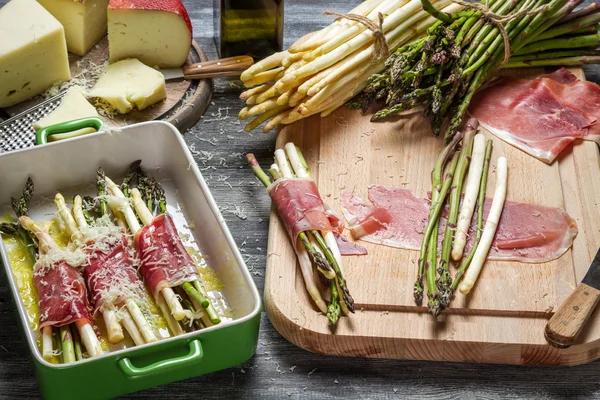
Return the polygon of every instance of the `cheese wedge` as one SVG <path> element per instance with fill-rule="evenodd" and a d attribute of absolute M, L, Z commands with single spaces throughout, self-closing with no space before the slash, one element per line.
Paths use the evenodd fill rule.
<path fill-rule="evenodd" d="M 103 37 L 106 32 L 107 18 L 107 7 L 110 0 L 38 0 L 38 2 L 58 20 L 64 27 L 66 38 L 68 51 L 77 55 L 83 56 Z"/>
<path fill-rule="evenodd" d="M 84 95 L 84 89 L 79 86 L 73 86 L 67 90 L 67 92 L 63 97 L 59 106 L 45 117 L 35 122 L 33 126 L 36 131 L 47 127 L 56 124 L 81 118 L 98 116 L 96 109 L 87 100 Z M 77 136 L 89 133 L 95 132 L 94 128 L 84 128 L 71 133 L 54 135 L 49 136 L 49 140 L 57 140 L 65 138 L 66 136 L 71 137 Z"/>
<path fill-rule="evenodd" d="M 166 98 L 166 89 L 164 76 L 158 71 L 145 65 L 136 59 L 128 59 L 106 66 L 103 73 L 94 87 L 90 92 L 88 96 L 96 98 L 100 101 L 100 105 L 108 106 L 108 111 L 116 111 L 122 114 L 130 112 L 135 107 L 140 111 Z"/>
<path fill-rule="evenodd" d="M 57 82 L 70 79 L 69 65 L 65 37 L 63 27 L 53 16 L 34 0 L 12 0 L 0 9 L 0 108 L 11 106 L 39 94 Z"/>
<path fill-rule="evenodd" d="M 108 9 L 109 62 L 112 62 L 127 58 L 135 58 L 149 66 L 160 68 L 172 68 L 179 67 L 185 63 L 192 43 L 192 26 L 186 10 L 180 0 L 111 0 Z"/>

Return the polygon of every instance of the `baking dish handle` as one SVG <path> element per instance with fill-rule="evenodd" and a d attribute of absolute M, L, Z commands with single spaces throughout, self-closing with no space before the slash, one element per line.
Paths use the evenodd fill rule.
<path fill-rule="evenodd" d="M 67 133 L 86 128 L 93 128 L 97 131 L 100 129 L 103 123 L 101 119 L 97 117 L 88 117 L 60 123 L 43 128 L 36 132 L 36 145 L 46 144 L 48 141 L 48 137 L 57 134 Z"/>
<path fill-rule="evenodd" d="M 201 361 L 203 357 L 203 350 L 200 340 L 196 339 L 189 342 L 189 354 L 180 357 L 159 361 L 145 367 L 135 367 L 129 358 L 124 358 L 118 361 L 119 366 L 124 374 L 131 378 L 140 377 L 159 372 L 163 372 L 173 367 L 181 367 L 196 362 Z"/>

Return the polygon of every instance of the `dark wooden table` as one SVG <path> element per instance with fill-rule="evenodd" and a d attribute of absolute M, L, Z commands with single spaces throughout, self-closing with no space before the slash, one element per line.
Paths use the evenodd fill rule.
<path fill-rule="evenodd" d="M 319 398 L 328 399 L 447 398 L 466 399 L 497 398 L 600 398 L 600 366 L 598 362 L 570 368 L 526 367 L 329 357 L 310 353 L 287 342 L 272 326 L 263 311 L 257 354 L 251 360 L 234 368 L 133 394 L 123 398 L 166 398 L 173 399 L 196 398 Z M 232 81 L 217 79 L 213 102 L 200 122 L 185 134 L 185 140 L 192 147 L 196 161 L 204 171 L 204 175 L 243 254 L 261 293 L 263 289 L 270 201 L 245 164 L 242 153 L 253 152 L 262 160 L 271 159 L 276 134 L 244 133 L 236 117 L 241 105 L 238 97 L 240 90 Z M 22 339 L 7 289 L 0 286 L 0 399 L 39 398 L 26 345 Z M 287 0 L 285 10 L 285 47 L 306 33 L 326 25 L 332 19 L 321 14 L 325 9 L 348 10 L 360 0 Z M 195 38 L 210 58 L 218 58 L 212 36 L 212 8 L 210 0 L 184 0 L 192 19 Z M 587 78 L 600 83 L 600 67 L 587 67 Z M 235 204 L 243 208 L 242 218 L 233 214 Z M 8 1 L 0 0 L 0 6 Z"/>

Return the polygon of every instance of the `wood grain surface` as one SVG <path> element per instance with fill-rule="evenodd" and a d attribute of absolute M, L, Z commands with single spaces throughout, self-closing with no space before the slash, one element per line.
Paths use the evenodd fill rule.
<path fill-rule="evenodd" d="M 210 103 L 213 89 L 212 81 L 207 79 L 190 81 L 181 79 L 168 81 L 166 83 L 167 98 L 141 111 L 136 109 L 126 114 L 119 114 L 109 117 L 101 116 L 108 126 L 117 128 L 139 122 L 158 119 L 169 121 L 183 132 L 194 125 L 201 117 Z M 105 37 L 83 57 L 69 53 L 69 60 L 72 80 L 76 82 L 89 82 L 93 84 L 94 80 L 91 71 L 104 64 L 108 58 L 108 39 Z M 36 105 L 45 100 L 41 95 L 13 106 L 2 110 L 7 115 L 14 116 Z M 195 64 L 209 60 L 197 41 L 193 41 L 192 46 L 186 64 Z"/>
<path fill-rule="evenodd" d="M 578 340 L 573 348 L 559 353 L 544 339 L 544 327 L 548 319 L 576 286 L 575 260 L 589 266 L 593 255 L 600 245 L 600 220 L 576 220 L 580 226 L 576 240 L 586 244 L 568 251 L 558 259 L 544 263 L 531 263 L 487 261 L 474 289 L 467 297 L 459 293 L 439 321 L 432 320 L 424 307 L 414 306 L 413 289 L 419 252 L 366 243 L 369 253 L 366 257 L 344 257 L 345 275 L 359 312 L 342 320 L 335 331 L 331 330 L 324 316 L 316 312 L 312 301 L 308 296 L 287 235 L 274 211 L 271 218 L 265 286 L 265 305 L 272 323 L 286 338 L 302 347 L 315 352 L 338 355 L 500 363 L 561 365 L 590 362 L 600 355 L 592 350 L 600 348 L 600 320 L 593 324 L 588 335 Z M 340 108 L 327 118 L 316 116 L 284 127 L 278 136 L 277 147 L 293 142 L 301 147 L 325 202 L 341 215 L 340 193 L 351 190 L 366 200 L 368 185 L 375 184 L 405 188 L 424 198 L 430 188 L 430 171 L 444 143 L 442 138 L 436 138 L 421 113 L 410 114 L 394 122 L 370 123 L 371 112 L 364 115 L 359 111 Z M 508 200 L 566 209 L 572 215 L 581 216 L 589 206 L 587 199 L 566 204 L 564 191 L 581 191 L 583 187 L 599 189 L 600 163 L 574 158 L 575 168 L 590 173 L 572 181 L 562 176 L 570 167 L 573 149 L 566 151 L 556 163 L 547 165 L 480 129 L 494 144 L 487 192 L 492 194 L 495 186 L 495 159 L 504 155 L 509 161 Z M 504 72 L 508 75 L 530 78 L 546 72 L 542 69 L 522 69 Z M 600 159 L 597 144 L 581 140 L 572 147 L 582 147 L 596 152 L 596 160 Z M 583 72 L 577 68 L 573 72 L 583 79 Z M 535 358 L 528 358 L 532 348 L 536 348 Z M 589 199 L 600 198 L 600 190 Z M 544 350 L 548 357 L 539 357 Z"/>
<path fill-rule="evenodd" d="M 536 367 L 338 357 L 314 354 L 291 344 L 276 331 L 263 312 L 258 348 L 255 357 L 238 367 L 132 394 L 123 399 L 188 399 L 192 398 L 237 399 L 342 399 L 346 400 L 383 399 L 584 399 L 600 398 L 600 361 L 574 367 Z M 271 208 L 268 196 L 245 163 L 243 153 L 252 152 L 261 160 L 272 158 L 276 137 L 275 133 L 263 134 L 258 130 L 245 134 L 235 115 L 243 105 L 238 98 L 241 89 L 238 82 L 230 79 L 216 79 L 213 101 L 202 119 L 184 135 L 233 235 L 241 249 L 261 293 L 263 289 L 267 250 L 268 220 Z M 39 399 L 34 374 L 25 343 L 22 339 L 8 291 L 0 282 L 0 399 Z M 327 25 L 333 18 L 321 14 L 323 10 L 349 11 L 360 0 L 286 0 L 285 5 L 284 45 L 288 46 L 303 35 Z M 195 38 L 210 59 L 218 58 L 212 35 L 212 1 L 184 0 L 192 21 Z M 578 202 L 582 199 L 591 199 L 581 221 L 596 218 L 600 211 L 599 201 L 593 197 L 593 188 L 582 188 L 582 192 L 568 191 L 565 195 L 568 201 Z M 600 67 L 590 66 L 585 68 L 587 79 L 600 83 Z M 594 153 L 575 148 L 574 155 L 596 162 Z M 585 171 L 577 171 L 573 168 L 570 173 L 572 183 Z M 235 205 L 239 206 L 243 213 L 235 211 Z M 579 269 L 584 270 L 588 267 L 582 263 Z M 1 6 L 8 0 L 0 0 Z"/>

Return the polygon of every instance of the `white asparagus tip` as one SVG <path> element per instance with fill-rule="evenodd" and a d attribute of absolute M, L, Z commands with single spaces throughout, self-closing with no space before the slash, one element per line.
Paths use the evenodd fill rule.
<path fill-rule="evenodd" d="M 88 322 L 77 321 L 76 324 L 79 331 L 80 336 L 89 356 L 94 357 L 99 355 L 103 353 L 100 343 L 92 326 Z"/>
<path fill-rule="evenodd" d="M 54 355 L 53 349 L 52 326 L 45 326 L 42 329 L 42 354 L 44 359 L 48 361 L 52 359 Z"/>
<path fill-rule="evenodd" d="M 133 319 L 139 328 L 144 339 L 147 343 L 152 343 L 157 341 L 158 339 L 151 327 L 138 306 L 134 301 L 130 299 L 126 302 L 126 306 Z"/>
<path fill-rule="evenodd" d="M 170 287 L 165 287 L 161 291 L 170 310 L 172 315 L 176 319 L 174 320 L 180 321 L 186 318 L 186 314 L 177 297 L 174 292 Z"/>
<path fill-rule="evenodd" d="M 122 329 L 117 319 L 116 315 L 114 311 L 109 309 L 103 309 L 102 313 L 106 328 L 109 342 L 114 344 L 118 343 L 124 339 L 124 334 Z"/>

